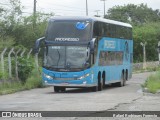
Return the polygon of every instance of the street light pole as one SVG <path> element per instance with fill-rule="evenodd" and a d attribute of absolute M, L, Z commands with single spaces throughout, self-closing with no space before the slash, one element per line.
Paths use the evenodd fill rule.
<path fill-rule="evenodd" d="M 100 1 L 104 1 L 104 18 L 105 16 L 105 1 L 108 1 L 106 0 L 102 0 Z"/>
<path fill-rule="evenodd" d="M 35 28 L 36 24 L 36 2 L 38 1 L 34 0 L 34 4 L 33 2 L 34 6 L 33 11 L 33 28 Z"/>
<path fill-rule="evenodd" d="M 142 43 L 142 41 L 140 44 L 143 48 L 143 69 L 146 69 L 146 51 L 145 47 L 147 43 L 146 42 Z"/>
<path fill-rule="evenodd" d="M 86 0 L 86 16 L 88 16 L 88 1 Z"/>

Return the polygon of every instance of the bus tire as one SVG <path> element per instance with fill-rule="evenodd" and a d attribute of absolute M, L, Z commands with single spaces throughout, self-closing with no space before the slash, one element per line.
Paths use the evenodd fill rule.
<path fill-rule="evenodd" d="M 126 80 L 127 82 L 129 77 L 128 74 L 128 70 L 126 70 Z"/>
<path fill-rule="evenodd" d="M 65 92 L 66 88 L 64 87 L 60 87 L 61 92 Z"/>
<path fill-rule="evenodd" d="M 56 86 L 54 86 L 54 92 L 59 92 L 60 91 L 60 87 Z"/>
<path fill-rule="evenodd" d="M 66 88 L 64 87 L 54 86 L 54 92 L 61 92 L 59 91 L 64 92 L 65 92 Z"/>
<path fill-rule="evenodd" d="M 120 87 L 124 86 L 124 75 L 122 71 L 121 78 L 120 82 L 117 83 L 118 87 Z"/>
<path fill-rule="evenodd" d="M 105 88 L 105 82 L 106 76 L 104 71 L 102 75 L 103 81 L 102 80 L 103 84 L 103 88 Z"/>
<path fill-rule="evenodd" d="M 101 73 L 99 73 L 98 76 L 98 91 L 102 91 L 103 89 L 103 81 L 101 79 Z"/>
<path fill-rule="evenodd" d="M 97 92 L 98 91 L 98 87 L 96 86 L 95 86 L 90 89 L 94 92 Z"/>
<path fill-rule="evenodd" d="M 127 72 L 124 73 L 123 82 L 123 86 L 127 85 L 126 84 L 127 76 Z"/>

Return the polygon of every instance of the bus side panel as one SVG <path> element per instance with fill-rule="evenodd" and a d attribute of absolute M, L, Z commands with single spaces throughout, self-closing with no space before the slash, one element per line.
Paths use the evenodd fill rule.
<path fill-rule="evenodd" d="M 98 46 L 98 53 L 96 62 L 97 68 L 97 72 L 103 73 L 104 70 L 106 75 L 106 77 L 105 79 L 106 83 L 114 83 L 114 79 L 116 83 L 118 79 L 119 81 L 121 78 L 122 71 L 123 71 L 127 74 L 128 74 L 129 79 L 131 77 L 132 69 L 132 65 L 131 60 L 132 62 L 133 48 L 133 41 L 131 40 L 118 39 L 114 38 L 109 38 L 105 37 L 100 40 L 99 39 Z M 105 54 L 109 54 L 106 59 L 109 59 L 109 63 L 105 63 L 107 61 L 105 61 L 101 60 L 105 58 L 100 59 L 103 55 L 102 52 L 104 52 L 104 57 L 106 57 Z M 118 53 L 122 54 L 122 58 L 121 61 L 123 61 L 119 64 L 120 61 L 116 59 L 115 55 L 120 54 Z M 96 74 L 95 76 L 97 79 L 98 74 Z M 104 64 L 103 66 L 103 63 L 104 61 Z M 102 63 L 100 63 L 102 61 Z"/>

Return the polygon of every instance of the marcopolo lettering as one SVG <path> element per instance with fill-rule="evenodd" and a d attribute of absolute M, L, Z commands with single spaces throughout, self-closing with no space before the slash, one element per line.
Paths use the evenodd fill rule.
<path fill-rule="evenodd" d="M 73 41 L 79 41 L 79 38 L 55 38 L 55 41 L 60 41 L 64 42 L 62 41 L 66 42 L 64 41 L 70 41 L 68 42 Z"/>

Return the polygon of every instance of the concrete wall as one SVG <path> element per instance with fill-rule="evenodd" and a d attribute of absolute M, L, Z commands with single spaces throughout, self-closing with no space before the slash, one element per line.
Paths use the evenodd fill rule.
<path fill-rule="evenodd" d="M 160 66 L 160 62 L 159 61 L 156 61 L 152 62 L 146 62 L 146 68 L 152 68 L 159 67 Z M 142 70 L 143 68 L 143 63 L 134 63 L 133 66 L 133 71 Z"/>

